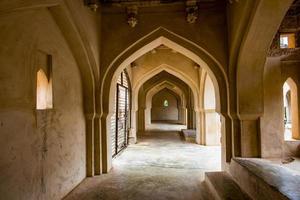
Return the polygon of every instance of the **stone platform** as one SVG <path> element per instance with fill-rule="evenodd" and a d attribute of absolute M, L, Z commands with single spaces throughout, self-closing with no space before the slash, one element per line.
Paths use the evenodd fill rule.
<path fill-rule="evenodd" d="M 275 164 L 268 160 L 252 158 L 233 158 L 230 167 L 230 173 L 234 179 L 242 189 L 244 191 L 253 199 L 262 200 L 284 200 L 288 199 L 293 200 L 300 200 L 300 175 L 299 171 L 293 170 L 278 164 Z"/>

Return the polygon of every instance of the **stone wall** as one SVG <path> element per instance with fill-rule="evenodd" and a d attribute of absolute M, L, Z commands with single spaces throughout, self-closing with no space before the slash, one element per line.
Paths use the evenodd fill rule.
<path fill-rule="evenodd" d="M 299 155 L 299 146 L 300 142 L 296 140 L 294 141 L 284 141 L 284 131 L 283 90 L 283 85 L 287 78 L 291 77 L 296 83 L 299 88 L 299 76 L 300 72 L 299 67 L 299 62 L 292 60 L 289 61 L 289 58 L 277 57 L 268 57 L 265 65 L 264 78 L 264 114 L 261 120 L 261 152 L 263 158 L 273 158 L 285 156 L 294 156 Z"/>
<path fill-rule="evenodd" d="M 105 72 L 113 60 L 123 51 L 138 40 L 157 29 L 162 27 L 192 41 L 203 48 L 219 61 L 226 70 L 227 61 L 226 48 L 226 18 L 224 10 L 226 8 L 213 8 L 200 10 L 198 19 L 195 24 L 189 24 L 185 18 L 185 7 L 176 7 L 161 11 L 158 9 L 165 9 L 163 8 L 144 8 L 139 9 L 138 19 L 138 23 L 135 28 L 130 27 L 126 22 L 126 12 L 124 7 L 116 7 L 102 6 L 102 37 L 106 39 L 101 44 L 101 56 L 102 66 L 101 71 Z"/>
<path fill-rule="evenodd" d="M 178 100 L 174 94 L 169 90 L 168 89 L 164 89 L 159 92 L 153 96 L 152 101 L 151 120 L 154 121 L 178 121 L 179 119 L 179 104 Z M 168 104 L 167 106 L 163 105 L 165 100 L 169 103 Z"/>
<path fill-rule="evenodd" d="M 58 27 L 47 9 L 42 8 L 2 14 L 0 18 L 0 67 L 0 89 L 1 93 L 0 98 L 0 171 L 1 175 L 0 182 L 0 191 L 2 199 L 61 199 L 86 177 L 86 172 L 85 117 L 84 119 L 81 79 L 77 64 L 67 44 Z M 53 83 L 53 109 L 36 111 L 36 74 L 39 68 L 36 61 L 36 57 L 39 50 L 51 55 L 53 59 L 52 69 Z"/>

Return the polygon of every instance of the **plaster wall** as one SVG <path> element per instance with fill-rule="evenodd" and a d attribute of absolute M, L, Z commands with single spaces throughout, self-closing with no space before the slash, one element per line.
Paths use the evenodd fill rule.
<path fill-rule="evenodd" d="M 179 119 L 179 110 L 178 105 L 179 103 L 175 95 L 171 93 L 168 89 L 164 89 L 153 96 L 152 101 L 151 120 L 154 121 L 178 121 Z M 164 105 L 164 101 L 166 100 L 168 101 L 168 105 L 166 108 Z"/>
<path fill-rule="evenodd" d="M 207 75 L 205 80 L 204 96 L 204 108 L 205 110 L 214 109 L 216 108 L 216 99 L 214 86 L 210 77 Z"/>
<path fill-rule="evenodd" d="M 101 22 L 102 30 L 102 37 L 106 39 L 102 41 L 101 47 L 101 60 L 102 66 L 101 71 L 105 72 L 112 61 L 123 51 L 138 40 L 158 28 L 163 27 L 177 34 L 194 42 L 212 54 L 221 64 L 225 69 L 227 64 L 226 47 L 226 17 L 225 8 L 222 7 L 218 8 L 200 10 L 198 21 L 194 24 L 188 24 L 185 18 L 185 10 L 184 6 L 177 6 L 167 9 L 163 7 L 140 8 L 138 12 L 138 23 L 135 28 L 131 28 L 126 22 L 126 15 L 125 8 L 122 7 L 118 8 L 114 8 L 107 6 L 102 6 L 102 13 Z"/>
<path fill-rule="evenodd" d="M 73 20 L 77 22 L 78 29 L 84 42 L 87 47 L 88 45 L 87 51 L 91 54 L 90 58 L 90 62 L 96 62 L 91 64 L 95 66 L 93 66 L 95 71 L 95 77 L 98 77 L 100 72 L 100 54 L 101 32 L 101 16 L 100 12 L 102 7 L 98 8 L 98 12 L 95 12 L 91 10 L 91 9 L 84 5 L 84 1 L 80 0 L 64 0 L 66 3 L 72 14 Z"/>
<path fill-rule="evenodd" d="M 264 77 L 264 114 L 261 118 L 261 154 L 263 158 L 272 157 L 281 157 L 282 149 L 284 128 L 283 123 L 283 100 L 282 89 L 283 85 L 281 75 L 281 66 L 280 57 L 274 58 L 267 58 L 265 66 Z"/>
<path fill-rule="evenodd" d="M 206 145 L 217 146 L 221 144 L 221 126 L 220 117 L 218 113 L 214 112 L 215 111 L 209 112 L 207 111 L 205 115 L 205 143 Z"/>
<path fill-rule="evenodd" d="M 85 119 L 84 118 L 81 83 L 81 79 L 77 65 L 69 48 L 59 29 L 47 9 L 33 9 L 3 14 L 0 18 L 0 89 L 1 93 L 0 98 L 0 174 L 0 191 L 2 199 L 61 199 L 86 177 Z M 54 109 L 48 110 L 36 111 L 35 107 L 36 89 L 36 73 L 39 69 L 36 65 L 36 51 L 42 51 L 53 56 L 53 101 Z"/>
<path fill-rule="evenodd" d="M 263 158 L 276 158 L 276 157 L 296 155 L 299 154 L 299 148 L 300 142 L 296 140 L 292 141 L 284 141 L 284 127 L 283 94 L 283 85 L 287 78 L 291 77 L 296 83 L 299 88 L 299 75 L 300 71 L 298 66 L 300 62 L 295 62 L 283 61 L 281 57 L 273 57 L 275 58 L 268 57 L 265 65 L 264 78 L 264 114 L 261 118 L 261 153 Z"/>
<path fill-rule="evenodd" d="M 202 124 L 203 127 L 205 131 L 204 135 L 205 139 L 205 144 L 208 145 L 220 145 L 221 143 L 221 126 L 220 117 L 218 113 L 216 111 L 216 101 L 215 90 L 211 79 L 208 74 L 205 77 L 204 88 L 204 92 L 202 97 L 204 100 L 204 107 L 203 112 L 202 110 L 205 119 L 205 123 Z"/>

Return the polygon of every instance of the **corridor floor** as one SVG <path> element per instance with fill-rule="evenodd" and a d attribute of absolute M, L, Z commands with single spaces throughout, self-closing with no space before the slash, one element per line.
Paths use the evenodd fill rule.
<path fill-rule="evenodd" d="M 151 132 L 141 138 L 137 144 L 131 145 L 113 160 L 113 170 L 108 174 L 86 179 L 65 198 L 67 200 L 136 200 L 183 200 L 206 199 L 211 199 L 206 187 L 203 183 L 205 171 L 219 171 L 221 164 L 221 147 L 214 147 L 202 146 L 195 144 L 184 142 L 178 132 Z"/>

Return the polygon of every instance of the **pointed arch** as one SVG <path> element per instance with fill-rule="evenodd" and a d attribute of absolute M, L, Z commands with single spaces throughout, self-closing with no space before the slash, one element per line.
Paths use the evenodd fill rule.
<path fill-rule="evenodd" d="M 231 136 L 230 119 L 228 113 L 228 82 L 225 71 L 219 62 L 208 52 L 203 48 L 192 42 L 160 26 L 159 28 L 150 33 L 134 43 L 117 56 L 108 67 L 103 76 L 100 95 L 101 99 L 101 127 L 103 147 L 102 149 L 103 155 L 102 154 L 103 162 L 103 171 L 107 172 L 111 169 L 111 164 L 109 148 L 109 125 L 107 119 L 109 119 L 111 110 L 110 99 L 114 93 L 114 90 L 111 83 L 114 83 L 118 74 L 135 60 L 144 54 L 161 45 L 164 45 L 184 55 L 202 67 L 206 69 L 212 79 L 216 91 L 217 109 L 224 117 L 225 130 L 226 134 L 224 135 L 226 148 L 226 161 L 230 161 L 231 157 Z M 185 76 L 177 72 L 177 75 L 184 77 Z M 172 69 L 168 71 L 174 74 L 175 73 Z M 196 94 L 199 91 L 195 90 Z M 220 101 L 221 97 L 223 101 Z M 131 90 L 134 92 L 135 89 Z"/>
<path fill-rule="evenodd" d="M 199 106 L 199 101 L 198 97 L 199 95 L 197 83 L 189 79 L 189 77 L 185 75 L 183 71 L 181 71 L 176 68 L 169 65 L 163 64 L 159 66 L 146 73 L 136 81 L 136 83 L 133 89 L 134 92 L 132 93 L 133 97 L 132 96 L 134 104 L 133 105 L 133 110 L 136 111 L 138 107 L 138 92 L 142 85 L 148 80 L 155 76 L 164 71 L 178 78 L 188 85 L 189 85 L 192 91 L 194 99 L 195 105 L 195 110 L 198 110 Z"/>
<path fill-rule="evenodd" d="M 160 91 L 166 88 L 173 91 L 174 92 L 181 98 L 181 105 L 184 106 L 185 106 L 186 102 L 186 97 L 183 91 L 177 86 L 169 81 L 164 81 L 156 85 L 146 92 L 146 108 L 148 107 L 150 108 L 151 106 L 149 101 L 147 101 L 147 99 L 151 100 L 153 96 L 154 95 Z"/>
<path fill-rule="evenodd" d="M 290 116 L 291 117 L 286 117 L 289 118 L 286 122 L 290 121 L 289 122 L 291 126 L 291 133 L 289 136 L 289 131 L 285 130 L 285 134 L 284 136 L 285 140 L 296 139 L 300 139 L 299 134 L 299 116 L 298 89 L 296 82 L 291 78 L 290 77 L 284 82 L 283 87 L 283 91 L 284 99 L 285 101 L 286 94 L 290 94 L 290 99 L 286 99 L 289 100 L 290 104 L 289 106 L 288 104 L 288 108 L 285 108 L 285 112 L 286 110 Z M 285 128 L 287 124 L 288 123 L 285 123 Z"/>
<path fill-rule="evenodd" d="M 149 79 L 143 84 L 143 95 L 146 97 L 141 99 L 141 91 L 139 91 L 138 102 L 139 112 L 143 112 L 142 110 L 144 109 L 144 116 L 142 113 L 138 115 L 138 121 L 140 121 L 143 123 L 138 123 L 137 130 L 143 130 L 147 131 L 151 125 L 151 121 L 150 117 L 151 113 L 151 100 L 153 95 L 158 91 L 164 88 L 168 88 L 173 91 L 176 92 L 181 99 L 181 103 L 179 111 L 179 116 L 180 118 L 178 122 L 182 124 L 187 125 L 187 116 L 188 112 L 186 107 L 189 107 L 189 111 L 191 114 L 192 109 L 190 104 L 193 104 L 193 100 L 191 101 L 186 100 L 192 98 L 193 94 L 190 93 L 190 87 L 183 81 L 176 76 L 172 75 L 165 71 L 163 71 Z M 159 77 L 158 81 L 155 77 Z M 191 117 L 188 119 L 193 120 Z M 193 125 L 193 122 L 189 123 Z M 154 82 L 151 80 L 156 80 Z M 143 119 L 139 118 L 142 117 Z"/>

